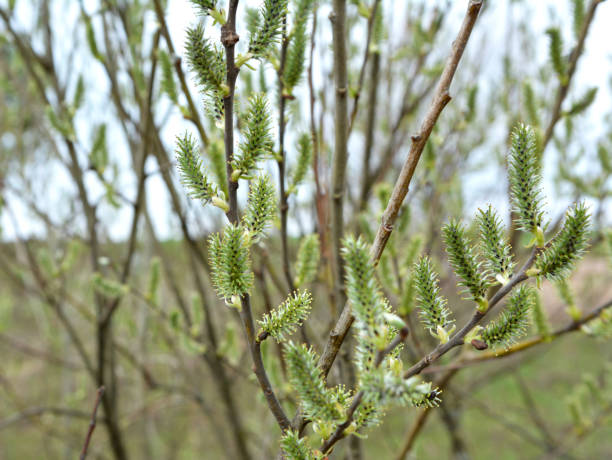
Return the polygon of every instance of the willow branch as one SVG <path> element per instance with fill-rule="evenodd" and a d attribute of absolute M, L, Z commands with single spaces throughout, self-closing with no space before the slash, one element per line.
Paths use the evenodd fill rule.
<path fill-rule="evenodd" d="M 409 184 L 426 142 L 441 112 L 450 100 L 448 91 L 458 65 L 466 46 L 482 5 L 482 1 L 470 0 L 464 20 L 457 37 L 453 44 L 451 52 L 439 81 L 430 107 L 423 121 L 420 132 L 413 136 L 410 152 L 394 188 L 393 193 L 386 210 L 370 255 L 371 262 L 377 264 L 393 229 L 393 223 L 397 217 L 401 205 L 408 191 Z M 319 360 L 319 365 L 324 375 L 328 373 L 352 323 L 353 319 L 350 306 L 345 305 L 340 317 L 334 327 L 330 332 L 325 348 Z"/>
<path fill-rule="evenodd" d="M 578 331 L 582 326 L 595 319 L 605 310 L 612 307 L 612 298 L 597 307 L 576 321 L 571 322 L 565 326 L 555 331 L 549 337 L 537 336 L 520 342 L 503 350 L 482 352 L 475 356 L 460 360 L 453 364 L 445 366 L 428 369 L 428 373 L 434 373 L 452 369 L 460 369 L 482 362 L 499 359 L 516 354 L 541 344 L 547 343 L 560 337 L 572 332 Z"/>
<path fill-rule="evenodd" d="M 481 322 L 484 317 L 491 312 L 494 308 L 505 296 L 511 292 L 513 288 L 528 278 L 526 274 L 527 270 L 531 267 L 540 251 L 541 250 L 537 248 L 532 251 L 531 255 L 520 270 L 504 285 L 493 295 L 489 301 L 489 308 L 483 312 L 476 310 L 470 320 L 447 342 L 439 345 L 417 363 L 408 369 L 404 374 L 404 379 L 420 373 L 425 368 L 452 349 L 463 344 L 465 336 L 477 325 Z"/>
<path fill-rule="evenodd" d="M 225 151 L 230 209 L 226 213 L 228 220 L 233 224 L 239 224 L 239 217 L 237 196 L 238 182 L 232 180 L 233 141 L 233 120 L 235 85 L 239 70 L 235 64 L 235 44 L 240 40 L 236 30 L 236 19 L 238 0 L 230 0 L 226 25 L 222 25 L 221 41 L 225 49 L 227 70 L 227 85 L 229 89 L 229 93 L 224 99 L 225 135 Z M 261 353 L 261 345 L 255 335 L 255 329 L 249 295 L 243 295 L 241 299 L 241 309 L 240 314 L 253 364 L 253 369 L 269 407 L 277 422 L 283 431 L 290 429 L 290 423 L 273 389 L 266 372 Z"/>

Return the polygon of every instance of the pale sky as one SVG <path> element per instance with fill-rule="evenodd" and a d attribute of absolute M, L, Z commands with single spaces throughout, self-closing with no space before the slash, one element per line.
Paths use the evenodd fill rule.
<path fill-rule="evenodd" d="M 590 86 L 600 87 L 595 102 L 588 112 L 588 123 L 583 123 L 583 138 L 594 142 L 586 149 L 595 147 L 594 143 L 603 130 L 603 116 L 612 111 L 612 98 L 609 83 L 612 73 L 612 35 L 609 28 L 612 23 L 612 2 L 604 2 L 598 8 L 596 18 L 590 30 L 586 45 L 586 51 L 579 63 L 579 68 L 571 87 L 578 88 L 580 93 Z M 483 53 L 488 67 L 482 71 L 493 78 L 499 74 L 501 58 L 506 46 L 504 33 L 509 0 L 491 2 L 488 13 L 478 21 L 473 37 L 468 45 L 467 54 Z M 546 62 L 548 41 L 544 31 L 550 24 L 565 24 L 566 47 L 571 44 L 569 31 L 572 25 L 566 1 L 552 0 L 515 2 L 514 9 L 528 7 L 532 10 L 531 19 L 532 27 L 538 38 L 539 63 Z M 94 123 L 113 118 L 112 114 L 103 110 L 114 110 L 107 102 L 108 87 L 100 69 L 76 61 L 85 70 L 90 82 L 99 82 L 99 86 L 87 102 L 88 116 L 79 118 L 76 130 L 80 133 L 90 133 Z M 168 0 L 168 23 L 177 51 L 182 54 L 186 28 L 198 20 L 188 0 Z M 154 220 L 161 235 L 172 235 L 173 224 L 168 220 L 169 206 L 167 196 L 160 178 L 154 177 L 147 182 L 148 199 Z M 56 24 L 56 33 L 79 14 L 77 0 L 60 0 L 52 14 L 57 21 L 61 16 L 62 21 Z M 124 238 L 128 231 L 131 210 L 126 209 L 118 213 L 114 212 L 107 215 L 113 221 L 110 225 L 110 237 L 115 240 Z M 177 110 L 173 110 L 170 120 L 164 127 L 162 134 L 168 145 L 172 146 L 174 137 L 191 128 L 182 118 Z M 487 175 L 482 175 L 470 181 L 480 184 L 467 192 L 467 204 L 472 209 L 482 205 L 482 191 L 495 184 L 487 182 Z M 446 30 L 451 38 L 463 16 L 467 0 L 453 2 L 451 18 L 446 25 Z M 22 229 L 27 233 L 36 232 L 37 227 L 32 220 L 16 200 L 12 200 L 11 205 Z M 18 0 L 17 16 L 23 29 L 28 29 L 34 19 L 28 0 Z M 67 174 L 59 168 L 52 176 L 58 184 L 57 188 L 45 183 L 50 199 L 56 202 L 61 199 L 61 183 Z M 118 126 L 109 128 L 109 147 L 115 138 L 112 151 L 124 158 L 128 158 L 126 147 L 121 144 Z M 388 0 L 383 0 L 384 10 L 388 12 L 392 6 L 398 14 L 394 14 L 394 18 L 402 18 L 401 10 L 405 9 L 408 2 Z M 328 15 L 322 10 L 319 23 L 320 42 L 329 40 L 330 35 L 328 21 L 320 21 Z M 4 239 L 11 239 L 15 234 L 7 216 L 3 215 L 1 219 Z M 73 45 L 74 36 L 68 36 L 58 46 L 67 52 Z M 84 0 L 86 10 L 93 11 L 96 0 Z M 548 194 L 553 193 L 550 183 L 550 177 L 554 171 L 546 170 Z M 243 1 L 239 5 L 259 6 L 261 1 Z M 122 183 L 127 189 L 133 188 L 133 180 L 127 180 Z M 502 194 L 497 205 L 503 209 L 506 197 Z M 95 183 L 90 182 L 92 193 L 100 193 Z M 193 95 L 199 100 L 198 94 L 194 87 Z M 526 67 L 539 64 L 525 62 Z M 559 208 L 565 207 L 567 203 L 559 203 Z M 444 124 L 444 113 L 439 122 Z M 363 36 L 358 30 L 354 35 Z M 150 169 L 157 167 L 152 163 Z M 7 0 L 0 0 L 3 5 Z"/>

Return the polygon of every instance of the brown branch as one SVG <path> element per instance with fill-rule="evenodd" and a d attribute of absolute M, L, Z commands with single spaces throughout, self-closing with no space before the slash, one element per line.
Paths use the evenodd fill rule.
<path fill-rule="evenodd" d="M 337 301 L 342 305 L 346 299 L 342 290 L 344 275 L 341 251 L 344 224 L 343 211 L 346 182 L 346 172 L 348 157 L 348 80 L 347 57 L 346 8 L 346 0 L 334 0 L 332 4 L 332 11 L 329 17 L 332 24 L 333 40 L 333 71 L 335 79 L 335 90 L 334 151 L 332 169 L 331 223 L 334 270 L 334 289 Z"/>
<path fill-rule="evenodd" d="M 451 52 L 439 81 L 430 107 L 423 121 L 419 134 L 413 136 L 413 141 L 410 152 L 394 188 L 392 196 L 386 210 L 370 255 L 370 259 L 373 263 L 377 264 L 387 241 L 393 229 L 392 223 L 396 220 L 401 205 L 408 191 L 408 187 L 417 164 L 426 142 L 440 114 L 450 99 L 448 91 L 459 62 L 467 43 L 481 7 L 482 1 L 470 0 L 464 20 L 457 37 L 453 44 Z M 345 305 L 340 317 L 334 327 L 330 332 L 328 340 L 319 361 L 323 374 L 327 374 L 352 323 L 353 319 L 350 306 Z"/>
<path fill-rule="evenodd" d="M 538 336 L 525 340 L 503 350 L 482 352 L 476 356 L 458 361 L 457 363 L 441 367 L 431 368 L 427 373 L 433 373 L 451 369 L 460 369 L 482 362 L 502 358 L 524 351 L 540 344 L 547 343 L 564 335 L 579 330 L 582 326 L 595 319 L 605 310 L 612 307 L 612 298 L 597 307 L 577 321 L 573 321 L 561 328 L 555 331 L 549 337 Z"/>
<path fill-rule="evenodd" d="M 374 130 L 376 122 L 378 95 L 378 90 L 380 74 L 380 52 L 375 52 L 371 63 L 369 80 L 368 105 L 363 160 L 361 185 L 362 187 L 360 198 L 359 208 L 362 212 L 366 209 L 370 186 L 368 184 L 371 175 L 370 170 L 370 163 L 374 142 Z"/>
<path fill-rule="evenodd" d="M 393 192 L 383 216 L 372 248 L 371 259 L 377 263 L 392 232 L 393 226 L 405 197 L 408 192 L 411 180 L 423 150 L 440 114 L 451 99 L 449 92 L 452 81 L 483 3 L 482 0 L 470 0 L 465 18 L 457 37 L 452 46 L 451 54 L 445 65 L 444 69 L 436 87 L 431 105 L 425 116 L 420 129 L 417 133 L 411 136 L 412 142 L 410 151 L 394 187 Z"/>
<path fill-rule="evenodd" d="M 282 261 L 283 271 L 290 291 L 294 290 L 293 278 L 291 274 L 289 258 L 287 225 L 289 205 L 288 204 L 288 195 L 286 191 L 286 164 L 285 141 L 285 131 L 287 122 L 286 117 L 286 103 L 287 99 L 284 93 L 284 87 L 283 78 L 289 41 L 287 34 L 286 15 L 283 19 L 280 60 L 280 66 L 277 75 L 279 114 L 279 156 L 277 163 L 279 174 L 279 208 L 281 217 L 280 222 L 281 225 L 280 232 L 282 252 Z"/>
<path fill-rule="evenodd" d="M 102 386 L 97 389 L 97 394 L 88 430 L 80 456 L 80 460 L 85 460 L 90 442 L 94 431 L 96 426 L 97 414 L 98 408 L 100 404 L 105 390 L 105 386 Z"/>
<path fill-rule="evenodd" d="M 233 139 L 233 118 L 235 85 L 239 70 L 235 64 L 235 45 L 238 41 L 239 37 L 236 32 L 236 19 L 238 0 L 230 0 L 226 24 L 222 26 L 221 41 L 225 49 L 226 57 L 228 94 L 224 99 L 225 135 L 225 151 L 230 209 L 225 213 L 231 224 L 239 224 L 239 216 L 237 196 L 238 182 L 232 181 Z M 271 385 L 264 366 L 261 351 L 261 344 L 255 337 L 254 323 L 251 308 L 250 296 L 248 294 L 241 297 L 241 308 L 240 315 L 253 364 L 253 369 L 269 407 L 279 426 L 284 431 L 290 428 L 290 423 Z"/>

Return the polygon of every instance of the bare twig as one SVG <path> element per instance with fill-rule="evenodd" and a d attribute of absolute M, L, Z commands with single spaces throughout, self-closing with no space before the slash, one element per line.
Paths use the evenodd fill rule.
<path fill-rule="evenodd" d="M 348 132 L 349 136 L 351 132 L 355 121 L 359 106 L 360 95 L 365 78 L 365 74 L 371 51 L 371 41 L 378 8 L 379 8 L 380 0 L 375 0 L 369 11 L 370 15 L 368 18 L 366 39 L 362 64 L 360 70 L 357 87 L 354 94 L 353 103 L 353 107 L 351 111 Z M 377 59 L 372 65 L 378 69 L 379 63 Z M 371 86 L 377 87 L 376 83 Z M 376 54 L 380 57 L 379 53 L 374 53 Z"/>
<path fill-rule="evenodd" d="M 332 24 L 335 88 L 334 152 L 332 170 L 332 192 L 331 223 L 335 282 L 334 283 L 336 299 L 342 304 L 345 299 L 342 288 L 343 284 L 343 267 L 341 249 L 344 225 L 343 211 L 346 181 L 346 172 L 348 156 L 348 83 L 346 17 L 346 0 L 334 0 L 332 12 L 330 18 Z"/>
<path fill-rule="evenodd" d="M 90 442 L 94 431 L 96 426 L 98 406 L 100 405 L 105 389 L 104 385 L 98 388 L 95 402 L 88 430 L 84 443 L 83 447 L 80 454 L 80 460 L 85 460 Z"/>

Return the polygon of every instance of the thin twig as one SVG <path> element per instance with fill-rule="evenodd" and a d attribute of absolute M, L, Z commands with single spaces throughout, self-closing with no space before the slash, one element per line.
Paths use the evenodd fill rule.
<path fill-rule="evenodd" d="M 592 0 L 588 7 L 578 40 L 576 45 L 570 54 L 568 61 L 567 74 L 567 78 L 561 82 L 556 95 L 550 121 L 546 128 L 542 142 L 542 149 L 546 146 L 552 137 L 554 129 L 562 114 L 561 107 L 568 93 L 570 83 L 577 67 L 578 60 L 583 53 L 585 41 L 592 22 L 594 18 L 597 6 L 605 0 Z"/>
<path fill-rule="evenodd" d="M 380 0 L 375 0 L 369 11 L 370 15 L 368 18 L 366 39 L 362 64 L 360 70 L 357 87 L 353 99 L 353 107 L 351 111 L 348 129 L 348 135 L 350 136 L 355 121 L 359 106 L 359 100 L 365 77 L 365 73 L 371 51 L 370 47 L 375 22 L 377 14 L 377 9 L 379 8 Z M 375 62 L 373 65 L 378 68 L 379 63 Z M 380 57 L 379 53 L 376 54 Z M 374 84 L 373 86 L 378 86 Z"/>
<path fill-rule="evenodd" d="M 80 454 L 80 460 L 85 460 L 90 442 L 94 431 L 96 426 L 97 414 L 98 408 L 100 404 L 105 390 L 104 385 L 98 388 L 95 402 L 88 430 L 82 450 Z"/>

